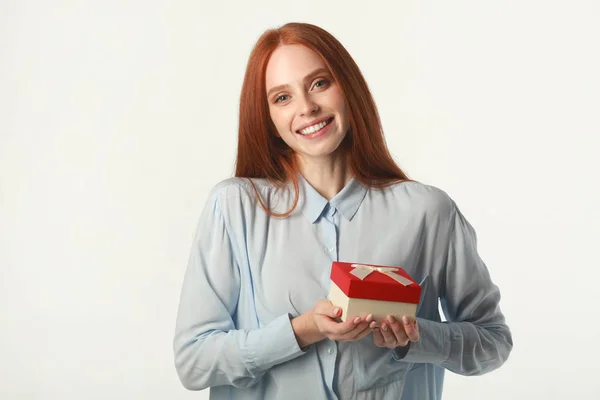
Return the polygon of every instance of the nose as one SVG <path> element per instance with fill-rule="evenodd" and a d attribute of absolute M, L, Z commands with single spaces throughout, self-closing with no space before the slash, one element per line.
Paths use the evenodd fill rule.
<path fill-rule="evenodd" d="M 309 96 L 304 96 L 300 103 L 300 114 L 303 115 L 308 115 L 318 111 L 319 107 L 317 103 Z"/>

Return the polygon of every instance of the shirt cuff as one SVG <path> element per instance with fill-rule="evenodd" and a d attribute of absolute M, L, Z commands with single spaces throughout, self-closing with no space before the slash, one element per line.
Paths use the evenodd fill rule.
<path fill-rule="evenodd" d="M 411 345 L 410 341 L 407 346 L 402 347 L 398 347 L 394 349 L 393 350 L 393 354 L 394 358 L 398 361 L 404 359 L 404 358 L 410 349 Z"/>
<path fill-rule="evenodd" d="M 245 343 L 240 344 L 240 348 L 244 357 L 247 362 L 250 371 L 263 372 L 278 364 L 291 360 L 305 353 L 300 348 L 298 344 L 291 323 L 289 314 L 284 314 L 260 329 L 251 330 L 247 331 Z"/>
<path fill-rule="evenodd" d="M 451 337 L 449 327 L 443 323 L 417 318 L 420 337 L 418 341 L 410 343 L 408 349 L 404 348 L 394 349 L 393 354 L 394 359 L 398 361 L 417 363 L 421 363 L 442 364 L 447 360 L 450 354 L 451 346 Z"/>

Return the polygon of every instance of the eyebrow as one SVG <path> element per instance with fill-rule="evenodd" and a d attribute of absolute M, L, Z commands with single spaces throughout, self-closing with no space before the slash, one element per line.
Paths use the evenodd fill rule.
<path fill-rule="evenodd" d="M 318 68 L 304 77 L 303 81 L 306 81 L 312 79 L 317 75 L 324 73 L 328 75 L 330 74 L 329 70 L 326 68 Z M 273 92 L 279 91 L 289 87 L 289 85 L 287 84 L 277 86 L 273 87 L 268 91 L 267 96 L 268 97 L 270 97 Z"/>

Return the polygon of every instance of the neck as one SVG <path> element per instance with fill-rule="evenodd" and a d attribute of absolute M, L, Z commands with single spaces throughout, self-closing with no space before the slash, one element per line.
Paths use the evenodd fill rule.
<path fill-rule="evenodd" d="M 341 152 L 335 155 L 331 155 L 327 157 L 317 158 L 298 157 L 299 170 L 302 175 L 313 188 L 326 199 L 330 200 L 344 188 L 348 182 L 352 179 L 352 175 L 349 170 L 347 160 L 345 154 Z"/>

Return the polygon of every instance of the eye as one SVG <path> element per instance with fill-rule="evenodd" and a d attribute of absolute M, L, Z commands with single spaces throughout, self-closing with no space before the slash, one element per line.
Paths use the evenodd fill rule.
<path fill-rule="evenodd" d="M 319 88 L 321 88 L 327 85 L 328 83 L 329 82 L 325 79 L 320 79 L 315 82 L 314 87 Z"/>
<path fill-rule="evenodd" d="M 275 103 L 281 102 L 286 100 L 288 96 L 286 95 L 282 95 L 278 96 L 275 100 Z"/>

